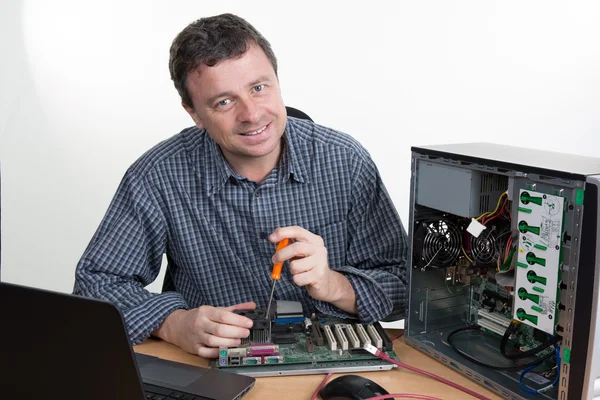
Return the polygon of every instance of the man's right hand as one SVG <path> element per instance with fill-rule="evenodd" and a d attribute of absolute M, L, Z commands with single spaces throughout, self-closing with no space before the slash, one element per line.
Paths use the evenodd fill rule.
<path fill-rule="evenodd" d="M 189 310 L 176 310 L 167 317 L 159 328 L 151 334 L 178 346 L 188 352 L 206 358 L 214 358 L 218 357 L 219 346 L 236 347 L 241 343 L 241 338 L 248 338 L 253 323 L 251 319 L 234 313 L 233 310 L 253 310 L 257 305 L 253 302 L 247 302 L 224 308 L 220 307 L 204 306 Z"/>

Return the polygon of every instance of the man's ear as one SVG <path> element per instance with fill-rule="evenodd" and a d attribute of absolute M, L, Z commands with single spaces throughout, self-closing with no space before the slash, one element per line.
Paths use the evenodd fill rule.
<path fill-rule="evenodd" d="M 183 107 L 193 120 L 198 128 L 200 129 L 204 129 L 203 125 L 197 114 L 193 108 L 185 104 L 182 104 Z"/>

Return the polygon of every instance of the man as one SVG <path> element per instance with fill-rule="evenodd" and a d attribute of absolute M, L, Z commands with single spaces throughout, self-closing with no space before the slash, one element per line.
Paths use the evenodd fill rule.
<path fill-rule="evenodd" d="M 160 144 L 141 157 L 127 171 L 111 205 L 77 267 L 75 293 L 110 300 L 122 308 L 133 344 L 139 343 L 152 334 L 202 357 L 216 357 L 220 346 L 237 346 L 248 334 L 253 321 L 232 311 L 267 306 L 272 282 L 270 275 L 273 263 L 286 262 L 281 281 L 276 286 L 274 298 L 300 301 L 306 313 L 319 312 L 371 322 L 384 318 L 394 310 L 401 311 L 404 306 L 407 251 L 406 234 L 368 152 L 349 136 L 307 121 L 287 117 L 277 77 L 277 63 L 269 43 L 244 19 L 228 14 L 197 20 L 184 29 L 175 39 L 170 50 L 170 72 L 185 109 L 196 124 Z M 163 293 L 155 295 L 143 289 L 159 274 L 163 253 L 168 256 L 169 272 Z M 275 244 L 288 237 L 293 243 L 275 253 Z"/>

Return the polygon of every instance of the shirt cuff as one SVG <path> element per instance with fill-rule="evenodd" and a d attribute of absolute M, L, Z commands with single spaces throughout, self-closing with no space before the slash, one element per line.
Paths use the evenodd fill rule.
<path fill-rule="evenodd" d="M 329 303 L 313 299 L 313 303 L 320 312 L 330 315 L 342 318 L 356 318 L 365 323 L 373 323 L 383 319 L 389 315 L 394 309 L 393 294 L 387 292 L 384 288 L 404 294 L 405 288 L 396 276 L 386 276 L 387 280 L 397 281 L 397 285 L 383 285 L 368 272 L 376 273 L 378 278 L 384 278 L 380 275 L 389 275 L 380 271 L 365 271 L 347 266 L 335 270 L 341 273 L 348 279 L 354 290 L 357 304 L 357 315 L 350 314 Z"/>
<path fill-rule="evenodd" d="M 132 345 L 139 344 L 148 338 L 154 330 L 158 329 L 165 319 L 173 312 L 179 309 L 188 309 L 190 308 L 181 295 L 176 292 L 164 292 L 166 293 L 156 294 L 144 302 L 139 304 L 134 308 L 124 311 L 124 317 L 127 324 L 128 332 Z"/>

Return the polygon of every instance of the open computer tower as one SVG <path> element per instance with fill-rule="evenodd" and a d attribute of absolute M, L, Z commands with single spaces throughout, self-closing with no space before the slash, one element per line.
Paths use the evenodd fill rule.
<path fill-rule="evenodd" d="M 411 239 L 409 278 L 409 297 L 406 326 L 406 342 L 503 397 L 510 399 L 550 399 L 571 400 L 590 399 L 600 395 L 600 389 L 594 389 L 596 379 L 600 374 L 600 358 L 594 344 L 600 344 L 597 324 L 600 257 L 598 190 L 600 183 L 600 159 L 484 143 L 413 147 L 409 230 Z"/>

